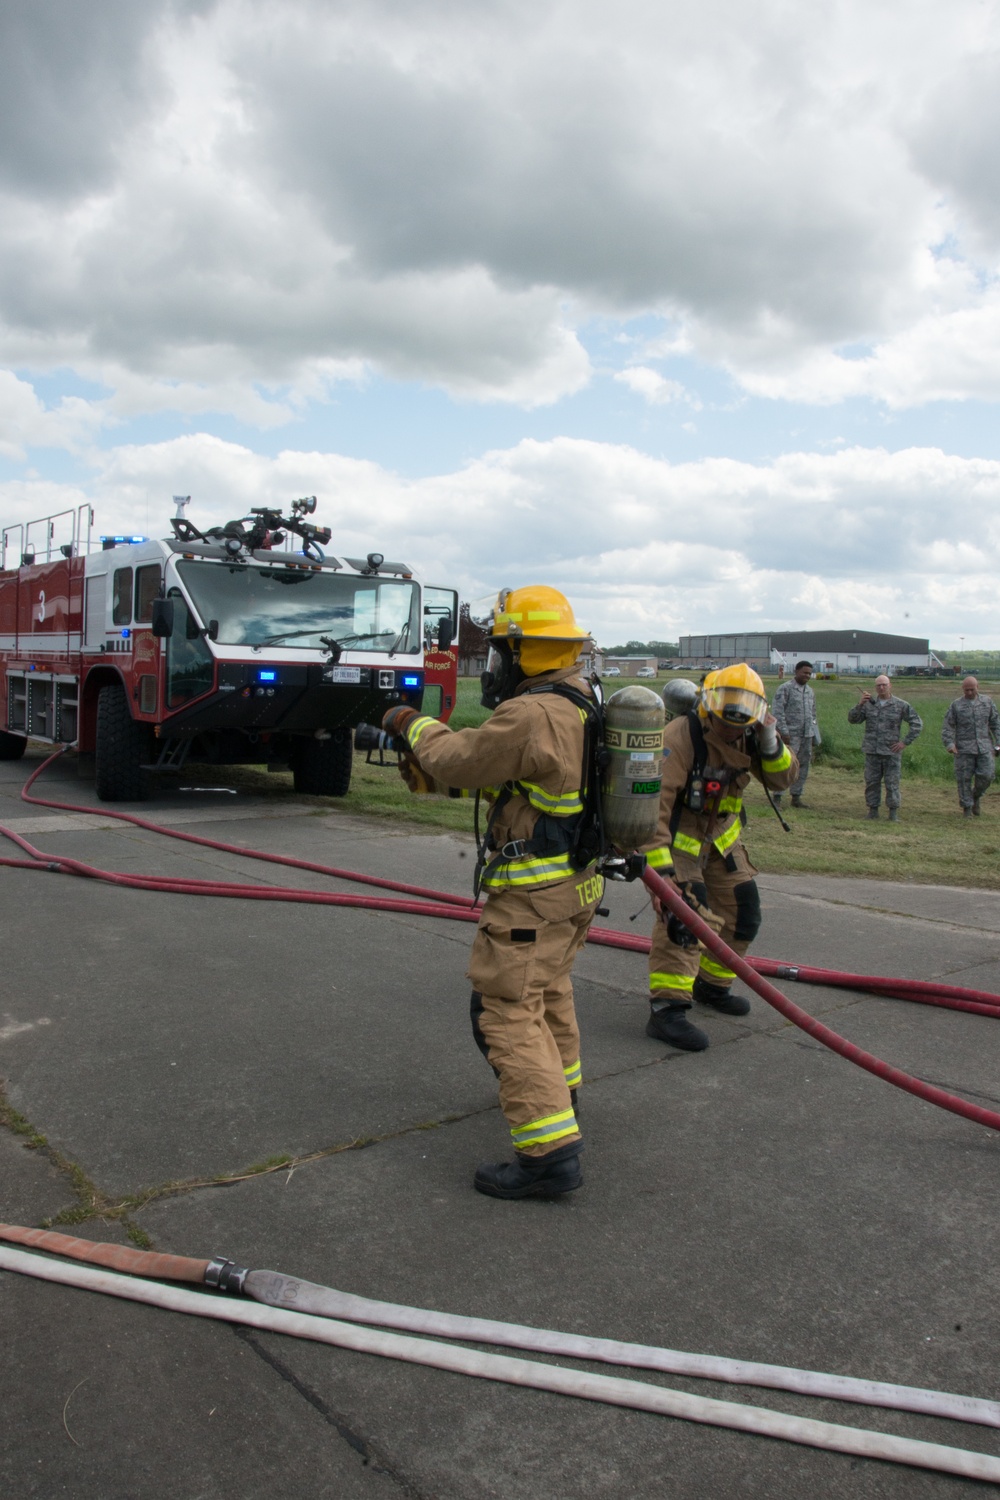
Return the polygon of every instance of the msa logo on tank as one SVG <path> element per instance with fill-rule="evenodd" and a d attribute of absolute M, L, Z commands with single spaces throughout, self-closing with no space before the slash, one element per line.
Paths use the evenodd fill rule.
<path fill-rule="evenodd" d="M 656 731 L 605 727 L 605 742 L 607 749 L 622 757 L 615 769 L 631 783 L 629 795 L 650 796 L 659 795 L 662 783 L 656 773 L 657 758 L 662 755 L 662 728 Z"/>

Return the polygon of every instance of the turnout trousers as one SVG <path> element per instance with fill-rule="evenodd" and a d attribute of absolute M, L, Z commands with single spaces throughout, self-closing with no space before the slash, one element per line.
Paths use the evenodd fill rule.
<path fill-rule="evenodd" d="M 955 757 L 955 771 L 959 800 L 963 808 L 971 808 L 974 801 L 978 801 L 992 783 L 996 773 L 995 758 L 992 753 L 959 751 Z"/>
<path fill-rule="evenodd" d="M 759 894 L 753 877 L 757 872 L 740 841 L 723 857 L 713 848 L 701 867 L 694 861 L 675 854 L 675 876 L 678 881 L 704 882 L 708 905 L 725 922 L 720 935 L 725 943 L 742 957 L 746 953 L 759 929 L 761 919 Z M 690 1007 L 695 981 L 725 992 L 736 978 L 734 972 L 698 946 L 680 947 L 669 940 L 665 921 L 659 919 L 654 922 L 649 960 L 650 1001 L 655 1010 L 671 1006 Z"/>
<path fill-rule="evenodd" d="M 540 890 L 508 889 L 489 895 L 483 907 L 467 971 L 473 987 L 471 1015 L 475 1040 L 498 1076 L 500 1105 L 511 1131 L 514 1148 L 526 1156 L 540 1157 L 581 1138 L 569 1093 L 581 1082 L 580 1042 L 570 974 L 575 957 L 584 942 L 604 884 L 591 868 L 556 886 Z"/>
<path fill-rule="evenodd" d="M 881 787 L 884 779 L 886 807 L 890 809 L 899 808 L 901 799 L 900 777 L 901 773 L 901 753 L 885 754 L 866 753 L 864 759 L 865 793 L 866 803 L 869 808 L 878 808 L 881 800 Z"/>

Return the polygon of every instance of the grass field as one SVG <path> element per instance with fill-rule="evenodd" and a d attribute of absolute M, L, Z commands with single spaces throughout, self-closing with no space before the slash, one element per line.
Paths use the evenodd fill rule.
<path fill-rule="evenodd" d="M 807 783 L 807 810 L 784 809 L 792 831 L 786 835 L 755 782 L 748 790 L 746 844 L 753 860 L 763 871 L 859 876 L 1000 890 L 1000 782 L 984 799 L 981 819 L 962 819 L 955 789 L 952 761 L 941 746 L 941 724 L 949 703 L 961 693 L 957 681 L 901 679 L 894 685 L 898 695 L 910 701 L 925 723 L 921 737 L 903 753 L 902 809 L 900 823 L 867 821 L 863 789 L 862 725 L 851 726 L 845 717 L 869 679 L 814 682 L 823 742 Z M 317 799 L 325 806 L 354 813 L 458 831 L 473 831 L 472 801 L 411 796 L 392 767 L 369 766 L 358 753 L 350 793 L 344 799 Z M 292 795 L 291 776 L 246 768 L 226 768 L 225 779 L 254 791 L 279 796 Z M 479 706 L 479 681 L 467 680 L 459 683 L 459 701 L 450 723 L 454 729 L 477 725 L 488 716 Z M 628 678 L 606 682 L 606 692 L 628 685 Z M 998 685 L 981 680 L 980 689 L 994 697 Z M 219 770 L 206 767 L 203 775 L 218 780 Z M 641 684 L 662 690 L 664 678 Z M 776 678 L 765 683 L 771 696 L 777 685 Z"/>

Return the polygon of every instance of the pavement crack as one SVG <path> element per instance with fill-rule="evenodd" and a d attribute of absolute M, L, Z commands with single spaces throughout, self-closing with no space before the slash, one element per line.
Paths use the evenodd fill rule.
<path fill-rule="evenodd" d="M 290 1367 L 264 1347 L 253 1330 L 243 1326 L 233 1326 L 233 1333 L 244 1343 L 303 1399 L 310 1404 L 335 1431 L 344 1442 L 360 1456 L 363 1465 L 393 1481 L 410 1500 L 426 1500 L 425 1496 L 383 1455 L 365 1438 L 354 1430 L 347 1418 L 333 1410 L 323 1398 L 295 1374 Z"/>

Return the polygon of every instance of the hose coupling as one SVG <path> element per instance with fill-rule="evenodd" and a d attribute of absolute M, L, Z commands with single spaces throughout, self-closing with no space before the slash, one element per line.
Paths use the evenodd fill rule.
<path fill-rule="evenodd" d="M 779 965 L 776 970 L 776 977 L 794 981 L 798 980 L 799 976 L 799 966 Z"/>
<path fill-rule="evenodd" d="M 243 1293 L 244 1284 L 250 1269 L 237 1266 L 233 1261 L 218 1256 L 209 1262 L 205 1274 L 205 1284 L 221 1291 L 239 1295 Z"/>

